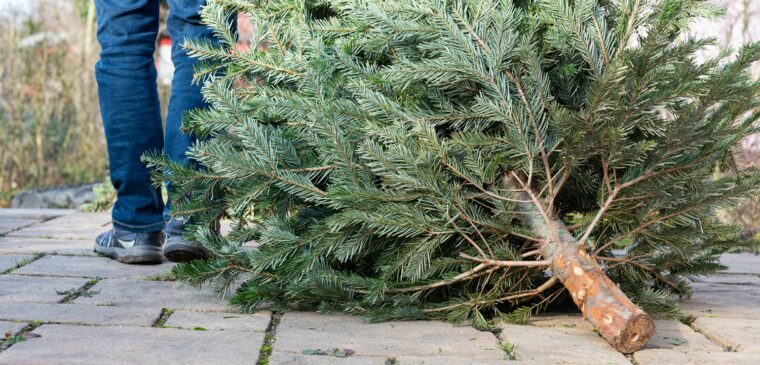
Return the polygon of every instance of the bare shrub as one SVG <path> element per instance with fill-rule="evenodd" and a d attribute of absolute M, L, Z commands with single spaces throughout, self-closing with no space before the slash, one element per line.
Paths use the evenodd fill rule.
<path fill-rule="evenodd" d="M 3 192 L 7 200 L 11 193 L 22 188 L 99 180 L 106 174 L 107 161 L 93 70 L 99 52 L 95 36 L 95 14 L 91 1 L 77 0 L 69 3 L 40 1 L 3 14 L 0 23 L 0 125 L 0 204 L 3 205 Z"/>

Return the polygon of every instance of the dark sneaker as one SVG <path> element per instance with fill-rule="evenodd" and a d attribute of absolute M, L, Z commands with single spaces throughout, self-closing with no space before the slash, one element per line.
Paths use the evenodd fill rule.
<path fill-rule="evenodd" d="M 195 240 L 191 240 L 185 237 L 186 229 L 185 225 L 187 221 L 182 217 L 175 217 L 167 223 L 165 228 L 166 242 L 163 251 L 164 255 L 169 261 L 176 262 L 187 262 L 197 260 L 205 260 L 212 256 L 211 252 Z"/>
<path fill-rule="evenodd" d="M 163 262 L 163 256 L 161 252 L 161 246 L 163 242 L 164 236 L 162 231 L 158 231 L 141 233 L 134 233 L 114 228 L 111 230 L 103 233 L 96 238 L 95 252 L 123 263 L 128 264 L 159 264 Z"/>

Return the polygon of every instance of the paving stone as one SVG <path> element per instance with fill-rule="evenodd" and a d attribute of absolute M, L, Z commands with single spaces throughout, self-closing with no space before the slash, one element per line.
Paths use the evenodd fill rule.
<path fill-rule="evenodd" d="M 753 285 L 760 286 L 760 275 L 731 274 L 718 273 L 710 276 L 700 276 L 691 278 L 691 281 L 695 283 L 717 284 L 734 285 Z"/>
<path fill-rule="evenodd" d="M 503 356 L 497 345 L 497 340 L 491 333 L 478 331 L 470 327 L 455 327 L 445 322 L 431 321 L 385 322 L 365 325 L 360 317 L 340 315 L 324 315 L 308 312 L 291 312 L 284 314 L 277 328 L 277 339 L 274 344 L 274 353 L 302 354 L 303 349 L 319 349 L 346 348 L 354 350 L 356 357 L 396 358 L 400 356 L 437 357 L 466 357 L 476 360 L 491 361 L 500 360 Z"/>
<path fill-rule="evenodd" d="M 691 328 L 678 321 L 672 320 L 655 320 L 655 334 L 645 347 L 648 349 L 671 349 L 684 352 L 693 351 L 722 351 L 721 347 L 712 342 L 702 334 L 696 332 Z"/>
<path fill-rule="evenodd" d="M 227 236 L 232 230 L 232 222 L 228 220 L 221 220 L 220 223 L 220 229 L 219 231 L 222 236 Z"/>
<path fill-rule="evenodd" d="M 730 273 L 751 274 L 760 275 L 760 255 L 757 255 L 749 253 L 729 253 L 721 256 L 720 263 L 729 267 L 724 272 Z"/>
<path fill-rule="evenodd" d="M 144 278 L 150 276 L 162 274 L 170 270 L 175 265 L 167 261 L 160 265 L 126 265 L 105 257 L 91 257 L 47 255 L 15 271 L 14 274 L 25 275 L 59 276 L 70 277 L 93 277 L 97 276 L 103 278 Z"/>
<path fill-rule="evenodd" d="M 593 333 L 594 327 L 579 314 L 540 314 L 542 315 L 533 316 L 529 323 L 532 326 L 544 328 L 552 328 L 567 333 Z"/>
<path fill-rule="evenodd" d="M 0 302 L 0 320 L 30 321 L 42 321 L 48 323 L 97 325 L 105 326 L 110 325 L 152 326 L 161 314 L 161 307 L 147 308 L 128 308 L 120 307 L 64 304 L 22 303 Z"/>
<path fill-rule="evenodd" d="M 14 345 L 0 354 L 0 365 L 101 365 L 105 364 L 176 365 L 218 364 L 233 365 L 243 364 L 250 365 L 256 362 L 264 337 L 264 333 L 246 332 L 235 333 L 234 342 L 227 333 L 216 331 L 191 331 L 176 329 L 133 327 L 106 327 L 59 325 L 43 325 L 33 331 L 41 337 L 32 338 Z"/>
<path fill-rule="evenodd" d="M 3 235 L 18 229 L 37 223 L 41 222 L 41 220 L 35 219 L 14 218 L 0 217 L 0 235 Z"/>
<path fill-rule="evenodd" d="M 686 353 L 679 351 L 663 349 L 647 349 L 635 353 L 633 356 L 638 365 L 714 365 L 719 364 L 742 365 L 757 365 L 760 361 L 760 355 L 751 353 L 729 352 L 717 352 L 695 351 Z"/>
<path fill-rule="evenodd" d="M 245 242 L 242 246 L 243 249 L 248 250 L 255 250 L 259 248 L 260 244 L 258 241 L 247 241 L 249 242 Z"/>
<path fill-rule="evenodd" d="M 324 355 L 307 355 L 274 351 L 269 359 L 269 365 L 387 365 L 388 358 L 382 357 L 357 356 L 353 356 L 342 358 Z M 396 362 L 400 365 L 407 363 Z"/>
<path fill-rule="evenodd" d="M 591 323 L 587 321 L 579 314 L 543 314 L 532 317 L 528 327 L 535 327 L 573 336 L 587 341 L 598 342 L 601 338 L 595 331 Z"/>
<path fill-rule="evenodd" d="M 199 327 L 209 330 L 222 330 L 233 331 L 256 332 L 266 332 L 271 318 L 272 313 L 268 311 L 261 311 L 251 314 L 215 313 L 203 312 L 175 311 L 171 315 L 165 325 L 171 327 L 186 329 L 194 329 Z"/>
<path fill-rule="evenodd" d="M 41 238 L 15 237 L 0 237 L 0 254 L 30 254 L 35 253 L 80 255 L 97 256 L 93 251 L 94 241 L 90 240 L 55 239 Z"/>
<path fill-rule="evenodd" d="M 444 357 L 434 356 L 426 357 L 402 356 L 395 359 L 397 364 L 402 365 L 499 365 L 520 364 L 528 364 L 518 361 L 510 361 L 505 359 L 499 360 L 481 360 L 459 357 Z"/>
<path fill-rule="evenodd" d="M 756 285 L 736 285 L 705 283 L 693 283 L 694 293 L 691 298 L 680 303 L 681 307 L 685 313 L 701 317 L 760 319 L 760 311 L 757 304 L 760 303 L 760 286 Z"/>
<path fill-rule="evenodd" d="M 76 239 L 92 241 L 102 232 L 110 228 L 110 213 L 79 213 L 79 212 L 59 217 L 9 233 L 6 237 L 31 237 L 44 238 L 67 239 Z"/>
<path fill-rule="evenodd" d="M 386 365 L 390 363 L 389 358 L 381 357 L 359 356 L 352 356 L 344 358 L 339 358 L 328 356 L 320 356 L 275 352 L 270 357 L 269 364 L 274 365 Z M 466 357 L 418 356 L 401 356 L 393 359 L 395 359 L 395 364 L 402 365 L 500 365 L 509 364 L 509 362 L 502 360 L 479 360 Z"/>
<path fill-rule="evenodd" d="M 742 352 L 753 352 L 760 353 L 760 320 L 741 319 L 729 318 L 713 318 L 699 317 L 691 324 L 695 329 L 717 343 L 727 349 Z"/>
<path fill-rule="evenodd" d="M 34 257 L 31 255 L 0 255 L 0 273 L 7 271 L 16 267 L 20 264 L 32 259 Z"/>
<path fill-rule="evenodd" d="M 229 313 L 228 302 L 209 290 L 199 290 L 176 283 L 134 279 L 165 273 L 171 264 L 150 267 L 121 265 L 107 258 L 48 255 L 8 275 L 0 275 L 0 332 L 17 332 L 29 322 L 39 320 L 47 323 L 35 331 L 43 336 L 17 344 L 0 354 L 0 364 L 28 365 L 85 364 L 158 364 L 255 363 L 272 313 L 264 311 L 253 315 Z M 387 359 L 394 359 L 396 364 L 485 365 L 508 363 L 493 334 L 466 327 L 453 327 L 446 323 L 430 321 L 364 324 L 359 317 L 321 315 L 314 313 L 286 313 L 282 319 L 269 364 L 342 365 L 386 364 Z M 693 299 L 682 304 L 685 310 L 700 317 L 692 325 L 711 339 L 676 321 L 656 321 L 657 332 L 645 349 L 634 354 L 638 364 L 760 364 L 760 255 L 730 254 L 721 258 L 728 270 L 709 277 L 692 277 L 695 289 Z M 0 230 L 15 230 L 0 238 L 0 271 L 35 252 L 91 255 L 94 236 L 110 228 L 110 213 L 91 214 L 68 211 L 0 210 Z M 543 315 L 534 317 L 529 326 L 502 325 L 501 338 L 517 345 L 518 364 L 631 364 L 627 359 L 615 351 L 578 315 Z M 105 278 L 89 290 L 99 293 L 76 299 L 74 304 L 55 304 L 63 298 L 55 292 L 81 287 L 93 275 Z M 351 348 L 357 354 L 346 358 L 302 354 L 303 349 L 326 349 Z M 175 309 L 166 324 L 167 329 L 151 328 L 164 307 Z M 116 346 L 107 352 L 92 348 L 92 343 L 104 343 Z M 724 352 L 716 342 L 740 352 Z M 208 331 L 192 331 L 199 326 Z M 245 246 L 256 247 L 256 241 Z"/>
<path fill-rule="evenodd" d="M 655 320 L 655 333 L 652 338 L 644 348 L 675 349 L 681 351 L 722 351 L 721 347 L 715 344 L 702 335 L 696 332 L 692 328 L 674 320 Z M 600 337 L 593 332 L 593 326 L 580 315 L 552 315 L 542 314 L 532 318 L 529 325 L 549 329 L 572 335 L 590 336 L 589 338 L 596 338 Z"/>
<path fill-rule="evenodd" d="M 41 277 L 34 277 L 14 275 L 0 275 L 0 302 L 27 302 L 50 303 L 57 303 L 64 297 L 56 293 L 56 291 L 65 291 L 74 288 L 80 288 L 87 283 L 87 279 L 71 278 Z"/>
<path fill-rule="evenodd" d="M 7 218 L 10 219 L 32 219 L 43 220 L 70 214 L 75 213 L 75 210 L 67 209 L 18 209 L 0 208 L 0 220 Z"/>
<path fill-rule="evenodd" d="M 25 322 L 15 321 L 10 321 L 0 320 L 0 340 L 5 334 L 10 333 L 14 335 L 18 333 L 29 324 Z"/>
<path fill-rule="evenodd" d="M 527 364 L 630 364 L 627 358 L 615 350 L 602 338 L 593 334 L 565 333 L 554 328 L 539 328 L 531 326 L 509 325 L 501 325 L 502 329 L 501 336 L 504 342 L 516 345 L 517 359 Z"/>
<path fill-rule="evenodd" d="M 230 310 L 226 299 L 221 299 L 214 293 L 208 289 L 201 290 L 174 282 L 144 281 L 135 281 L 120 279 L 102 279 L 91 290 L 101 292 L 90 297 L 79 297 L 74 302 L 78 304 L 107 305 L 130 307 L 165 307 L 179 310 L 221 312 Z"/>

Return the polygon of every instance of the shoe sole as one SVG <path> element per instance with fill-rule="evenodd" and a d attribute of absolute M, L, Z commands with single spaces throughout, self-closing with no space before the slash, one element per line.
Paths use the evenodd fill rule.
<path fill-rule="evenodd" d="M 163 262 L 164 258 L 159 247 L 148 247 L 144 246 L 134 247 L 128 249 L 107 247 L 99 247 L 97 245 L 93 251 L 97 253 L 125 264 L 151 265 L 160 264 Z"/>
<path fill-rule="evenodd" d="M 178 243 L 165 245 L 163 253 L 167 260 L 178 263 L 183 262 L 188 262 L 198 260 L 204 260 L 210 257 L 207 252 L 203 248 L 193 245 Z"/>

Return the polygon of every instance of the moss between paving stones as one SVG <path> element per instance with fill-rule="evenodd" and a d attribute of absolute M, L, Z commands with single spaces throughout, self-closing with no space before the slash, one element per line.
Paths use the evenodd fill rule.
<path fill-rule="evenodd" d="M 35 254 L 28 258 L 26 258 L 16 263 L 16 265 L 12 267 L 1 272 L 0 273 L 1 274 L 8 274 L 13 272 L 41 258 L 46 254 L 43 253 L 35 253 Z"/>
<path fill-rule="evenodd" d="M 282 314 L 280 313 L 273 312 L 268 328 L 267 327 L 265 338 L 260 350 L 259 360 L 257 361 L 257 365 L 268 365 L 272 352 L 274 343 L 276 340 L 276 331 L 282 317 Z"/>

